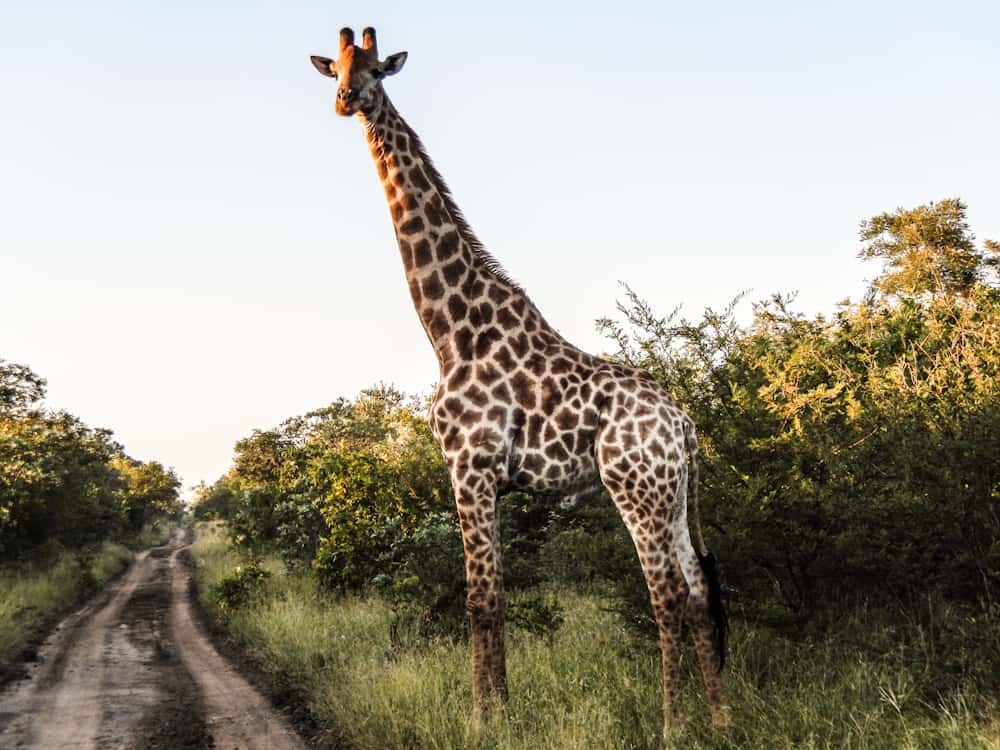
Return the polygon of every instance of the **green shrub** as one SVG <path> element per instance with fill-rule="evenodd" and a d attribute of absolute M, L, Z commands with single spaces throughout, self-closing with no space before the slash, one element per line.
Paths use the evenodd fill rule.
<path fill-rule="evenodd" d="M 221 613 L 228 613 L 246 606 L 253 600 L 271 574 L 260 566 L 258 562 L 254 561 L 246 564 L 236 566 L 232 573 L 222 578 L 216 585 L 215 594 L 216 604 Z"/>
<path fill-rule="evenodd" d="M 411 534 L 403 534 L 398 522 L 387 526 L 383 535 L 392 538 L 379 560 L 379 566 L 384 572 L 374 579 L 375 588 L 390 605 L 398 621 L 407 624 L 416 624 L 417 632 L 424 637 L 439 635 L 455 636 L 464 633 L 466 628 L 464 556 L 461 535 L 452 517 L 445 513 L 434 513 L 426 516 Z"/>
<path fill-rule="evenodd" d="M 1000 602 L 984 602 L 977 609 L 953 604 L 941 596 L 926 598 L 915 628 L 918 637 L 903 639 L 912 662 L 922 668 L 928 679 L 929 698 L 933 700 L 941 693 L 953 690 L 970 690 L 985 695 L 1000 695 Z"/>
<path fill-rule="evenodd" d="M 507 621 L 515 627 L 537 636 L 544 637 L 551 641 L 555 633 L 563 624 L 565 620 L 565 610 L 560 604 L 555 594 L 551 592 L 544 594 L 536 592 L 513 597 L 508 603 L 507 614 Z"/>
<path fill-rule="evenodd" d="M 177 525 L 176 521 L 172 519 L 157 519 L 145 524 L 137 536 L 129 541 L 129 546 L 134 549 L 139 550 L 160 546 L 166 544 Z"/>
<path fill-rule="evenodd" d="M 593 502 L 607 502 L 611 514 L 608 518 L 610 529 L 596 528 L 584 521 L 582 525 L 559 529 L 553 524 L 550 528 L 551 535 L 539 551 L 538 565 L 547 581 L 576 586 L 587 586 L 620 580 L 621 576 L 639 572 L 639 562 L 632 542 L 609 499 L 603 497 Z"/>

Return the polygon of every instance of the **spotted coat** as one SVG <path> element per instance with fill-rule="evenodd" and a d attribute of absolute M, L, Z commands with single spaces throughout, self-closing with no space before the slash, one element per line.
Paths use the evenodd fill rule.
<path fill-rule="evenodd" d="M 595 357 L 568 343 L 544 318 L 522 288 L 509 277 L 475 237 L 415 134 L 387 97 L 380 80 L 401 68 L 406 52 L 378 61 L 374 31 L 366 28 L 362 47 L 355 46 L 353 32 L 343 29 L 339 59 L 312 58 L 320 72 L 338 78 L 337 112 L 360 120 L 387 199 L 411 298 L 440 365 L 439 384 L 430 408 L 430 424 L 450 469 L 464 543 L 473 649 L 473 687 L 477 716 L 488 715 L 494 700 L 507 698 L 504 640 L 504 596 L 496 496 L 512 488 L 558 498 L 568 508 L 581 496 L 606 487 L 635 543 L 659 628 L 663 663 L 665 732 L 681 725 L 679 657 L 681 623 L 686 617 L 693 634 L 715 724 L 724 725 L 729 717 L 719 672 L 721 655 L 714 646 L 719 624 L 709 608 L 709 586 L 688 531 L 686 508 L 689 467 L 697 467 L 697 444 L 692 420 L 649 373 Z"/>

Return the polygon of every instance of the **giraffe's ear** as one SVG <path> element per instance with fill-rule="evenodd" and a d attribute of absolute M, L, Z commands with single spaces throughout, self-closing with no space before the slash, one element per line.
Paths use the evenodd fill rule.
<path fill-rule="evenodd" d="M 319 56 L 311 56 L 311 62 L 319 72 L 325 76 L 333 78 L 337 77 L 334 71 L 333 66 L 334 61 L 328 58 Z"/>
<path fill-rule="evenodd" d="M 408 53 L 404 51 L 388 56 L 385 60 L 379 64 L 380 77 L 392 75 L 399 72 L 405 63 Z"/>

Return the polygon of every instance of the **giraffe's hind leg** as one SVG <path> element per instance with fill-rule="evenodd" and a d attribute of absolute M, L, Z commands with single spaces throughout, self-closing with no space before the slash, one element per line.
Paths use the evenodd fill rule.
<path fill-rule="evenodd" d="M 662 665 L 664 737 L 677 733 L 683 728 L 684 718 L 680 664 L 682 627 L 689 588 L 672 548 L 673 530 L 670 520 L 671 508 L 662 493 L 637 491 L 635 486 L 621 486 L 614 480 L 615 472 L 605 482 L 635 545 L 648 589 L 654 617 L 657 624 Z"/>
<path fill-rule="evenodd" d="M 682 624 L 688 591 L 685 581 L 675 566 L 655 570 L 652 579 L 644 564 L 644 569 L 655 619 L 657 623 L 662 667 L 664 736 L 679 733 L 683 728 L 685 720 L 680 667 Z"/>
<path fill-rule="evenodd" d="M 658 628 L 663 668 L 664 736 L 678 732 L 683 724 L 682 696 L 679 667 L 682 623 L 686 619 L 693 629 L 699 660 L 705 679 L 714 722 L 718 725 L 725 724 L 727 712 L 714 644 L 715 625 L 708 607 L 708 590 L 702 569 L 692 547 L 686 512 L 688 454 L 685 446 L 682 420 L 664 421 L 654 428 L 619 418 L 614 426 L 601 431 L 598 438 L 597 455 L 602 480 L 609 491 L 631 535 L 639 556 Z"/>
<path fill-rule="evenodd" d="M 704 680 L 713 726 L 719 729 L 728 728 L 731 722 L 731 714 L 722 679 L 719 655 L 716 648 L 715 625 L 711 616 L 706 598 L 700 593 L 696 595 L 692 593 L 689 597 L 685 618 L 693 638 L 700 668 Z"/>
<path fill-rule="evenodd" d="M 688 529 L 686 515 L 686 502 L 679 502 L 674 521 L 674 546 L 679 566 L 688 585 L 689 591 L 685 613 L 685 620 L 691 633 L 705 685 L 713 725 L 718 729 L 724 729 L 730 725 L 730 711 L 721 675 L 724 657 L 724 646 L 720 639 L 719 628 L 725 629 L 725 623 L 718 621 L 721 612 L 713 616 L 710 606 L 710 588 L 706 573 L 694 550 Z M 687 478 L 685 470 L 682 474 L 682 489 Z M 679 500 L 686 500 L 682 493 Z"/>

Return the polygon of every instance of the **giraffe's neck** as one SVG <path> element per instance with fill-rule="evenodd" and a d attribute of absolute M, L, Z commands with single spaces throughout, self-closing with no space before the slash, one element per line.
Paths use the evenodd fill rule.
<path fill-rule="evenodd" d="M 380 111 L 371 118 L 360 116 L 374 161 L 387 198 L 413 304 L 444 371 L 454 362 L 483 355 L 473 350 L 489 345 L 477 333 L 493 324 L 502 307 L 517 311 L 518 325 L 530 319 L 529 328 L 551 330 L 521 288 L 507 277 L 497 262 L 481 245 L 466 223 L 440 176 L 426 155 L 415 133 L 405 122 L 386 97 Z"/>

